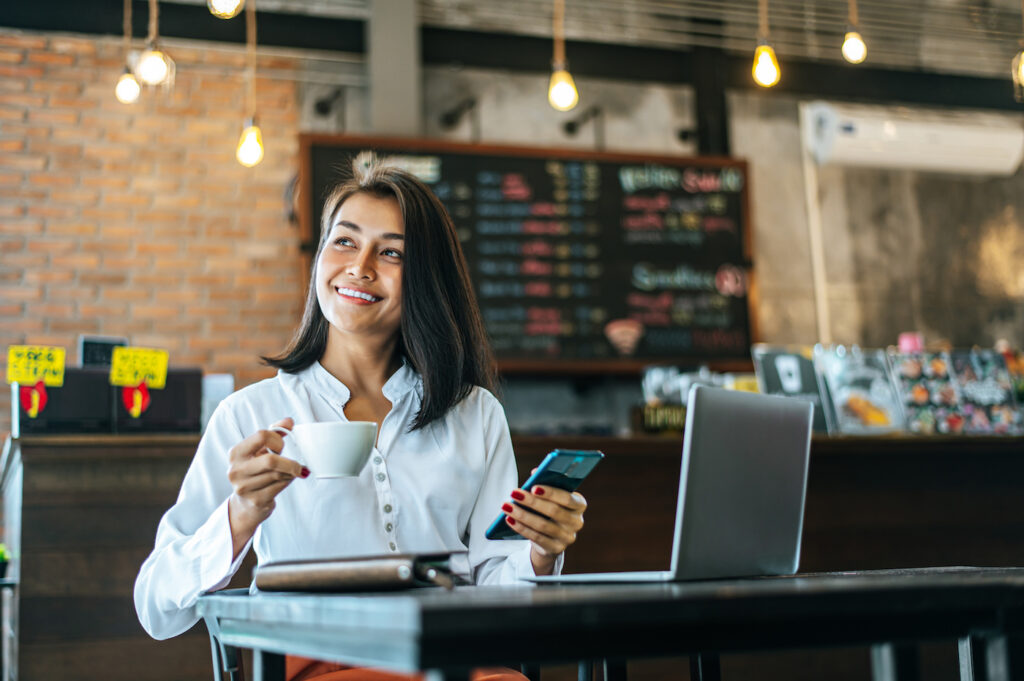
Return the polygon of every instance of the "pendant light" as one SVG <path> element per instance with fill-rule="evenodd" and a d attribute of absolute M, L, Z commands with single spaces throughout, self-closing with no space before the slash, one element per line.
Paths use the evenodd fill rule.
<path fill-rule="evenodd" d="M 222 19 L 231 19 L 238 15 L 245 6 L 245 0 L 207 0 L 208 10 L 215 16 Z"/>
<path fill-rule="evenodd" d="M 1022 38 L 1021 43 L 1022 50 L 1018 52 L 1011 62 L 1011 70 L 1014 87 L 1014 93 L 1016 101 L 1024 101 L 1024 38 Z M 1022 22 L 1024 22 L 1024 0 L 1022 0 Z"/>
<path fill-rule="evenodd" d="M 150 86 L 163 85 L 167 87 L 173 85 L 175 66 L 173 60 L 165 53 L 159 49 L 158 19 L 158 0 L 149 0 L 149 30 L 146 48 L 140 56 L 135 68 L 135 73 L 142 82 Z"/>
<path fill-rule="evenodd" d="M 848 26 L 842 47 L 842 54 L 847 61 L 853 64 L 857 64 L 861 63 L 865 60 L 867 52 L 866 44 L 859 32 L 859 20 L 856 0 L 848 0 Z"/>
<path fill-rule="evenodd" d="M 548 99 L 551 106 L 560 111 L 568 111 L 574 108 L 579 100 L 579 95 L 572 77 L 568 70 L 564 44 L 564 0 L 554 0 L 553 25 L 554 50 L 552 65 L 552 73 L 549 85 Z"/>
<path fill-rule="evenodd" d="M 141 87 L 128 65 L 128 60 L 131 48 L 132 24 L 132 9 L 131 0 L 124 0 L 123 19 L 123 35 L 125 67 L 117 82 L 115 89 L 115 96 L 121 103 L 130 104 L 138 100 L 141 91 Z"/>
<path fill-rule="evenodd" d="M 247 117 L 239 141 L 236 152 L 236 157 L 239 163 L 247 167 L 254 167 L 262 161 L 264 156 L 264 150 L 261 131 L 257 124 L 256 111 L 256 31 L 255 0 L 249 0 L 246 10 L 247 75 Z"/>
<path fill-rule="evenodd" d="M 754 56 L 752 68 L 752 75 L 755 82 L 759 85 L 766 88 L 771 87 L 778 83 L 780 78 L 780 68 L 774 51 L 768 40 L 769 32 L 767 0 L 759 0 L 759 20 L 758 43 Z"/>

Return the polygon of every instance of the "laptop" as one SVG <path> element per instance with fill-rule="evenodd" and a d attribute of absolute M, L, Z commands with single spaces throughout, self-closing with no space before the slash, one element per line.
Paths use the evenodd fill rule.
<path fill-rule="evenodd" d="M 719 578 L 794 574 L 798 569 L 814 407 L 808 400 L 695 386 L 689 391 L 670 570 L 664 571 L 578 574 L 528 577 L 530 581 L 541 583 L 664 582 Z"/>

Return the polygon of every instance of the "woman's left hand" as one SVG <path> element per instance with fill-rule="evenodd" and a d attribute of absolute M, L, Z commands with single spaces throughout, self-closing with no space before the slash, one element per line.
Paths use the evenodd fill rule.
<path fill-rule="evenodd" d="M 575 542 L 577 534 L 584 524 L 583 514 L 587 507 L 586 499 L 578 492 L 571 492 L 548 486 L 536 485 L 529 491 L 518 489 L 512 491 L 511 496 L 519 505 L 509 502 L 501 507 L 507 516 L 506 523 L 516 532 L 531 542 L 531 561 L 537 575 L 552 574 L 556 558 L 569 546 Z"/>

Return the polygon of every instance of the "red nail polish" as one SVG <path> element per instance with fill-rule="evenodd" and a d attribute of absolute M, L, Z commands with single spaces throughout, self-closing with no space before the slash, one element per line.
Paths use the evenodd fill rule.
<path fill-rule="evenodd" d="M 535 486 L 532 491 L 535 495 L 541 496 L 545 494 L 544 489 L 538 486 Z"/>
<path fill-rule="evenodd" d="M 510 493 L 513 499 L 521 501 L 525 499 L 525 495 L 521 491 L 517 490 L 514 490 Z"/>
<path fill-rule="evenodd" d="M 511 517 L 506 517 L 506 522 L 510 525 L 514 526 L 516 524 L 516 520 Z"/>
<path fill-rule="evenodd" d="M 304 467 L 303 467 L 300 474 L 302 478 L 308 478 L 310 474 L 310 470 L 308 468 Z"/>
<path fill-rule="evenodd" d="M 510 514 L 512 513 L 514 509 L 513 508 L 511 504 L 505 503 L 501 507 L 504 512 Z"/>

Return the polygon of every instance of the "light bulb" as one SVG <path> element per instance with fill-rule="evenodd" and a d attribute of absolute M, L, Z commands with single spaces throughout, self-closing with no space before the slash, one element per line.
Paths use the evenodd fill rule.
<path fill-rule="evenodd" d="M 132 73 L 127 71 L 120 76 L 117 82 L 115 89 L 115 96 L 121 103 L 128 104 L 134 103 L 140 97 L 141 88 L 138 82 Z"/>
<path fill-rule="evenodd" d="M 253 167 L 261 162 L 264 156 L 264 149 L 262 139 L 262 135 L 260 129 L 253 120 L 249 120 L 241 135 L 236 152 L 236 157 L 239 163 L 247 167 Z"/>
<path fill-rule="evenodd" d="M 766 43 L 762 43 L 756 47 L 752 69 L 752 74 L 754 79 L 757 84 L 763 87 L 771 87 L 778 83 L 780 78 L 780 69 L 776 56 L 772 47 Z"/>
<path fill-rule="evenodd" d="M 1018 87 L 1024 86 L 1024 50 L 1021 50 L 1012 61 L 1012 74 L 1014 82 Z"/>
<path fill-rule="evenodd" d="M 207 0 L 208 10 L 215 16 L 222 19 L 230 19 L 236 16 L 244 8 L 245 0 Z"/>
<path fill-rule="evenodd" d="M 150 47 L 141 55 L 136 67 L 136 73 L 143 82 L 149 85 L 157 85 L 162 83 L 168 78 L 170 71 L 170 65 L 167 56 L 162 52 L 154 47 Z"/>
<path fill-rule="evenodd" d="M 556 66 L 552 73 L 549 86 L 548 100 L 552 107 L 560 111 L 568 111 L 574 108 L 579 100 L 579 95 L 571 75 L 566 69 Z"/>
<path fill-rule="evenodd" d="M 854 64 L 859 64 L 865 60 L 867 51 L 866 45 L 861 36 L 857 31 L 851 30 L 845 34 L 845 38 L 842 47 L 842 54 L 847 61 Z"/>

